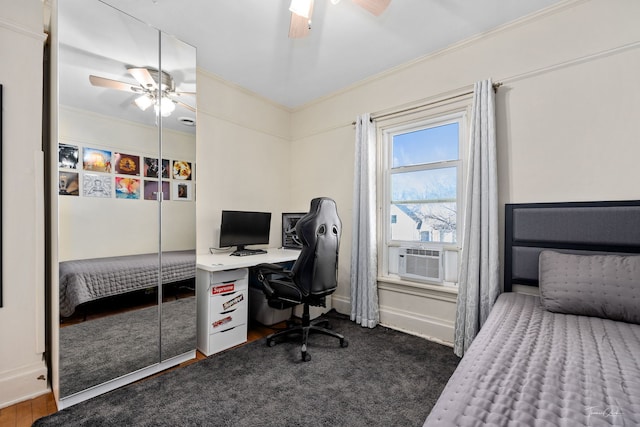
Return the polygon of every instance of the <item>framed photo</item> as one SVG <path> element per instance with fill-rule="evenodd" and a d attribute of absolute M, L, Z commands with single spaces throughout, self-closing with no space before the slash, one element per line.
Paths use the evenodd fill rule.
<path fill-rule="evenodd" d="M 114 165 L 115 173 L 121 174 L 140 176 L 140 157 L 136 155 L 127 154 L 115 152 L 114 155 Z"/>
<path fill-rule="evenodd" d="M 158 200 L 156 195 L 159 191 L 158 188 L 158 181 L 154 180 L 144 180 L 144 200 Z M 170 200 L 170 186 L 168 181 L 162 181 L 162 187 L 161 185 L 163 196 L 162 194 L 163 200 Z"/>
<path fill-rule="evenodd" d="M 297 223 L 299 219 L 306 215 L 306 213 L 282 213 L 282 247 L 292 249 L 302 249 L 302 242 L 298 239 L 295 228 Z"/>
<path fill-rule="evenodd" d="M 79 196 L 79 176 L 78 172 L 71 172 L 59 171 L 59 195 Z"/>
<path fill-rule="evenodd" d="M 117 199 L 140 199 L 140 178 L 115 177 L 115 185 L 116 189 L 115 193 Z"/>
<path fill-rule="evenodd" d="M 112 198 L 113 190 L 112 191 L 113 185 L 112 184 L 113 180 L 111 175 L 85 173 L 83 176 L 83 197 Z"/>
<path fill-rule="evenodd" d="M 192 166 L 191 162 L 183 161 L 175 161 L 174 159 L 172 169 L 172 178 L 179 180 L 192 180 Z"/>
<path fill-rule="evenodd" d="M 72 169 L 78 169 L 79 157 L 79 150 L 78 146 L 68 144 L 64 144 L 60 143 L 58 147 L 58 158 L 59 156 L 58 166 L 59 168 Z"/>
<path fill-rule="evenodd" d="M 167 159 L 162 159 L 162 165 L 163 166 L 159 167 L 157 158 L 144 157 L 144 161 L 143 174 L 144 177 L 155 178 L 161 177 L 165 179 L 170 179 L 170 161 Z"/>
<path fill-rule="evenodd" d="M 192 183 L 185 181 L 173 181 L 172 190 L 173 197 L 172 200 L 181 201 L 193 201 L 193 196 Z"/>
<path fill-rule="evenodd" d="M 111 173 L 111 151 L 98 149 L 88 148 L 83 148 L 83 169 L 88 171 L 99 172 L 104 172 Z"/>

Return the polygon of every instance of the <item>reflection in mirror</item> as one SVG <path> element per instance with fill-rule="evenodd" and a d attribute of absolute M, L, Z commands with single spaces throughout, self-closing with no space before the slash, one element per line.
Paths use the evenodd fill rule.
<path fill-rule="evenodd" d="M 167 91 L 174 102 L 170 106 L 170 110 L 161 110 L 162 130 L 161 157 L 170 161 L 169 180 L 164 180 L 162 184 L 170 184 L 161 203 L 161 243 L 163 274 L 167 276 L 166 282 L 177 273 L 170 271 L 181 266 L 187 270 L 178 273 L 189 279 L 185 281 L 174 281 L 170 284 L 163 286 L 163 301 L 161 313 L 161 360 L 166 360 L 184 353 L 195 348 L 196 327 L 195 318 L 196 307 L 194 282 L 195 272 L 196 215 L 195 210 L 195 192 L 196 178 L 195 171 L 195 134 L 178 131 L 173 127 L 165 126 L 166 121 L 183 123 L 181 127 L 195 125 L 196 59 L 196 49 L 176 39 L 163 33 L 161 37 L 161 65 L 163 74 L 168 77 Z M 178 257 L 186 257 L 184 262 L 176 263 Z"/>
<path fill-rule="evenodd" d="M 63 398 L 191 350 L 195 347 L 195 305 L 194 290 L 195 262 L 195 173 L 187 180 L 173 178 L 172 168 L 181 161 L 195 168 L 195 129 L 192 125 L 195 119 L 195 49 L 171 39 L 166 43 L 168 58 L 160 57 L 160 32 L 98 1 L 76 0 L 58 0 L 58 128 L 59 160 L 58 235 L 60 329 L 59 334 L 60 372 L 59 392 Z M 161 322 L 164 332 L 161 358 Z"/>

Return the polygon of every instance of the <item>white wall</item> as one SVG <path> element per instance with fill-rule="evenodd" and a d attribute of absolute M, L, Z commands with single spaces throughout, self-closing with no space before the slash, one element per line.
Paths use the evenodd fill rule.
<path fill-rule="evenodd" d="M 640 153 L 640 129 L 635 125 L 640 109 L 640 82 L 637 71 L 640 67 L 640 29 L 637 19 L 640 14 L 640 2 L 633 0 L 593 0 L 567 3 L 367 80 L 346 90 L 298 109 L 292 114 L 293 162 L 314 157 L 314 162 L 292 169 L 292 203 L 298 206 L 321 190 L 336 199 L 344 222 L 342 250 L 340 256 L 341 283 L 333 298 L 334 307 L 347 313 L 349 309 L 349 276 L 354 128 L 351 124 L 357 115 L 364 112 L 386 112 L 469 90 L 474 82 L 486 78 L 504 82 L 497 95 L 497 105 L 500 205 L 517 202 L 639 199 L 640 168 L 636 166 Z M 406 287 L 394 280 L 383 280 L 380 284 L 381 323 L 444 342 L 452 342 L 455 313 L 455 294 L 427 286 Z"/>
<path fill-rule="evenodd" d="M 279 247 L 281 243 L 281 212 L 291 212 L 290 195 L 292 158 L 290 142 L 290 112 L 286 109 L 269 102 L 202 70 L 198 70 L 197 158 L 198 166 L 198 185 L 196 189 L 197 207 L 197 254 L 209 253 L 209 247 L 218 247 L 221 210 L 226 209 L 264 211 L 273 213 L 269 247 Z"/>
<path fill-rule="evenodd" d="M 2 112 L 3 116 L 2 141 L 2 248 L 2 283 L 3 305 L 0 309 L 0 408 L 47 392 L 47 372 L 43 356 L 45 348 L 44 261 L 44 163 L 42 149 L 42 99 L 43 19 L 42 2 L 38 0 L 0 0 L 0 82 L 3 86 Z"/>
<path fill-rule="evenodd" d="M 82 196 L 59 196 L 59 214 L 59 261 L 156 252 L 158 248 L 158 203 L 144 200 L 141 187 L 141 200 L 91 198 Z M 59 109 L 59 143 L 151 157 L 156 155 L 158 147 L 158 128 L 64 107 Z M 195 198 L 190 202 L 169 200 L 163 202 L 163 251 L 196 249 Z M 171 160 L 186 160 L 195 165 L 195 134 L 163 129 L 163 158 Z M 142 165 L 139 179 L 143 182 Z M 195 175 L 191 185 L 197 186 Z"/>

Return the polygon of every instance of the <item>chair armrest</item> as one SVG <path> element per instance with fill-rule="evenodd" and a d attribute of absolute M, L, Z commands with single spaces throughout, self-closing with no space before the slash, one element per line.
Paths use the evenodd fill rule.
<path fill-rule="evenodd" d="M 263 290 L 267 297 L 272 297 L 275 293 L 275 291 L 269 282 L 271 276 L 276 274 L 280 276 L 289 276 L 290 271 L 285 269 L 282 265 L 267 263 L 262 263 L 255 266 L 257 273 L 257 278 L 263 286 Z"/>
<path fill-rule="evenodd" d="M 282 274 L 286 272 L 285 268 L 281 265 L 268 263 L 262 263 L 255 266 L 255 267 L 259 273 L 267 274 L 271 274 L 278 273 Z"/>

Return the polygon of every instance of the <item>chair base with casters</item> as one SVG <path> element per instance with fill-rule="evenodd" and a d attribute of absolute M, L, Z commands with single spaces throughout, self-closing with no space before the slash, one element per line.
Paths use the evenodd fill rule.
<path fill-rule="evenodd" d="M 327 319 L 318 318 L 313 320 L 310 319 L 310 308 L 308 304 L 305 304 L 301 323 L 294 325 L 291 321 L 287 321 L 287 329 L 271 334 L 266 338 L 266 342 L 269 347 L 274 346 L 279 340 L 283 340 L 293 335 L 301 336 L 302 341 L 301 346 L 301 355 L 302 361 L 307 361 L 311 360 L 311 356 L 307 351 L 307 346 L 309 335 L 314 334 L 321 334 L 331 336 L 340 340 L 340 347 L 348 347 L 348 342 L 343 335 L 331 330 L 329 322 Z"/>

